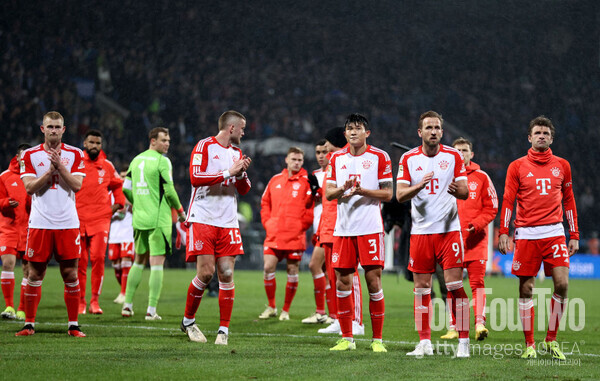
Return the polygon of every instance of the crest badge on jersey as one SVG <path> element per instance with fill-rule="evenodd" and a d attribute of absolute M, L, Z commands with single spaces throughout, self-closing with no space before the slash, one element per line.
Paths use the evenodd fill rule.
<path fill-rule="evenodd" d="M 194 244 L 195 251 L 196 250 L 198 251 L 202 250 L 203 246 L 203 241 L 201 240 L 197 240 Z"/>
<path fill-rule="evenodd" d="M 556 167 L 552 167 L 554 168 L 551 168 L 551 172 L 553 176 L 558 177 L 560 176 L 560 169 Z"/>
<path fill-rule="evenodd" d="M 522 264 L 518 261 L 514 261 L 516 262 L 513 262 L 513 266 L 512 266 L 514 271 L 518 271 L 520 269 L 521 265 Z"/>
<path fill-rule="evenodd" d="M 472 191 L 476 191 L 478 186 L 478 183 L 473 181 L 471 182 L 469 182 L 469 189 Z"/>
<path fill-rule="evenodd" d="M 447 170 L 449 166 L 449 162 L 445 160 L 443 160 L 438 163 L 438 164 L 441 170 Z"/>
<path fill-rule="evenodd" d="M 296 182 L 295 182 L 292 187 L 293 187 L 294 190 L 298 190 L 300 187 L 301 186 L 300 183 Z"/>
<path fill-rule="evenodd" d="M 362 165 L 365 170 L 370 168 L 373 163 L 371 161 L 367 160 L 363 161 Z"/>

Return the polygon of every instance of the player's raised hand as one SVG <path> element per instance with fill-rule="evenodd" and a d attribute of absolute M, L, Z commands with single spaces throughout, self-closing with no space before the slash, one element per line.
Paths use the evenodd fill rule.
<path fill-rule="evenodd" d="M 249 157 L 245 155 L 244 155 L 242 159 L 243 163 L 244 161 L 243 167 L 243 171 L 246 171 L 250 165 L 252 161 L 253 160 Z"/>
<path fill-rule="evenodd" d="M 434 173 L 433 171 L 426 174 L 425 174 L 423 178 L 419 184 L 419 188 L 422 189 L 426 187 L 429 182 L 433 179 Z"/>
<path fill-rule="evenodd" d="M 229 172 L 231 176 L 237 176 L 241 175 L 244 171 L 244 165 L 246 165 L 246 169 L 249 164 L 245 164 L 245 159 L 242 158 L 242 159 L 235 161 L 231 167 L 229 168 Z"/>
<path fill-rule="evenodd" d="M 48 157 L 51 163 L 51 166 L 55 168 L 53 169 L 57 169 L 59 168 L 61 164 L 60 155 L 60 150 L 55 150 L 57 149 L 50 148 L 48 152 Z"/>

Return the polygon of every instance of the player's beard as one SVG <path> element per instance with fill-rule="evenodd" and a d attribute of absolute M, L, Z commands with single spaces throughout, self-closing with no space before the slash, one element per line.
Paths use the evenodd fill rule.
<path fill-rule="evenodd" d="M 87 150 L 86 148 L 86 151 L 91 160 L 96 160 L 99 155 L 100 151 L 93 150 Z"/>

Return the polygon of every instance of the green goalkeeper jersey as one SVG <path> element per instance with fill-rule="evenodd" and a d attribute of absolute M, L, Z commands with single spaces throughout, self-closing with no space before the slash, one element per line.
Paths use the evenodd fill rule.
<path fill-rule="evenodd" d="M 123 190 L 127 198 L 133 205 L 133 228 L 140 230 L 145 230 L 172 226 L 171 208 L 178 210 L 182 207 L 174 187 L 172 175 L 172 167 L 170 159 L 154 150 L 149 149 L 135 157 L 130 164 L 126 177 Z"/>

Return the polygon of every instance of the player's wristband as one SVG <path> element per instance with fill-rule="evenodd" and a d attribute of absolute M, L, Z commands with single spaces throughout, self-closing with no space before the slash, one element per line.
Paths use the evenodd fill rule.
<path fill-rule="evenodd" d="M 246 172 L 242 172 L 242 174 L 238 176 L 235 177 L 237 178 L 235 179 L 240 180 L 246 177 L 246 175 L 247 177 Z"/>
<path fill-rule="evenodd" d="M 176 211 L 180 214 L 184 213 L 184 210 L 182 206 Z"/>
<path fill-rule="evenodd" d="M 231 175 L 229 171 L 230 170 L 226 170 L 222 172 L 222 174 L 225 180 L 226 179 L 227 179 L 231 177 Z"/>

